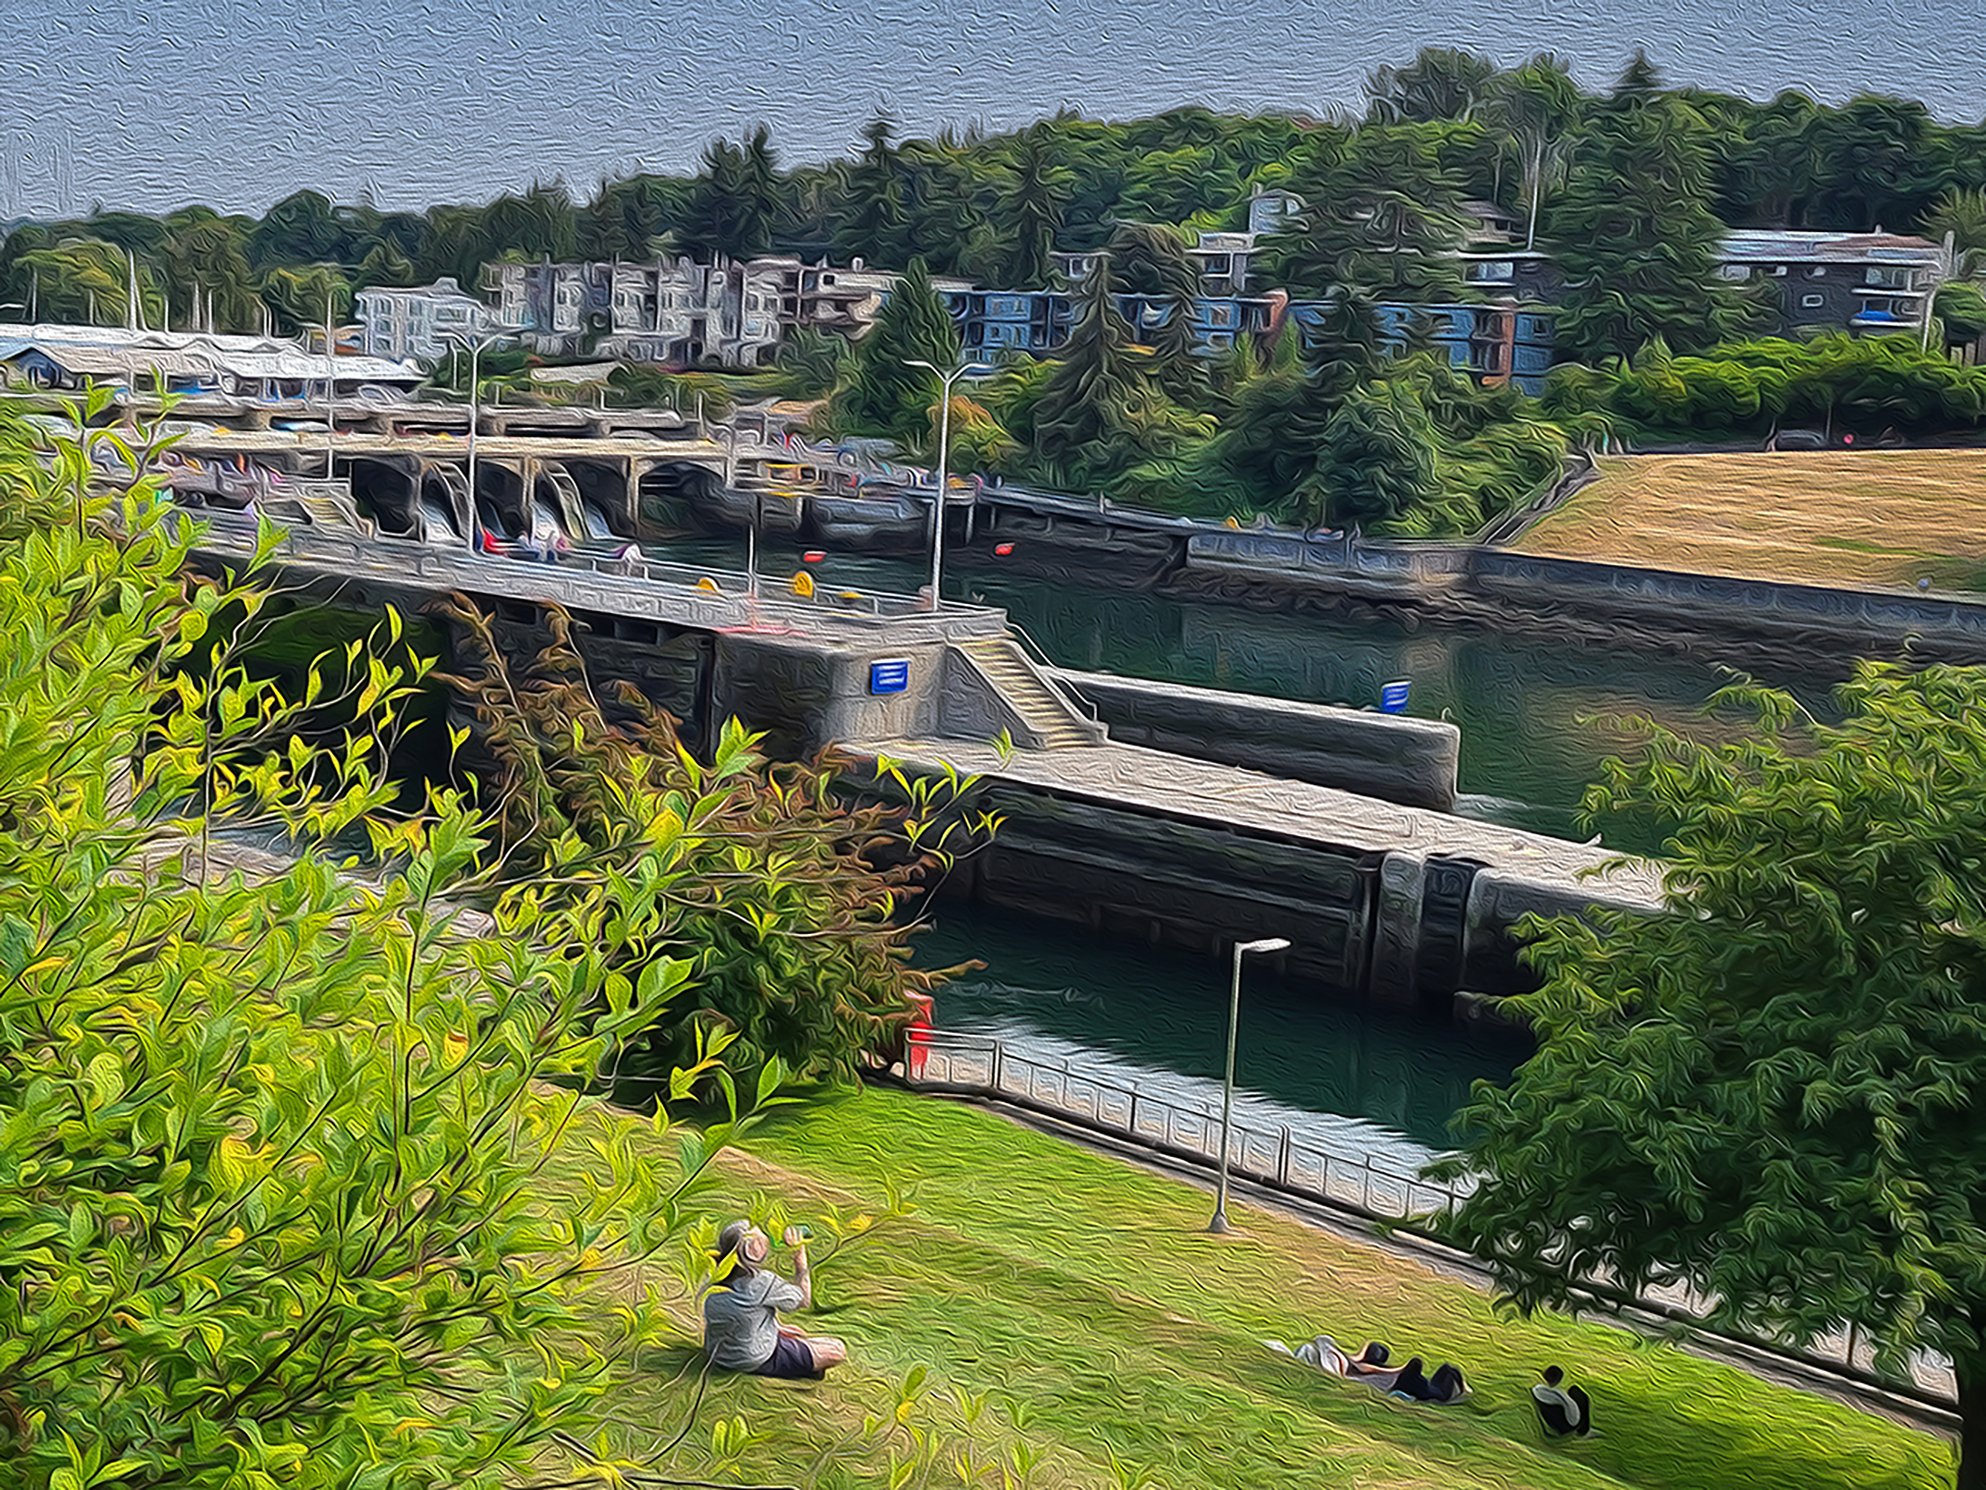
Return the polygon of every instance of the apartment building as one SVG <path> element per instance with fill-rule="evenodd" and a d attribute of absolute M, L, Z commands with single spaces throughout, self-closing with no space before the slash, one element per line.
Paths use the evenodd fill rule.
<path fill-rule="evenodd" d="M 366 355 L 433 365 L 446 357 L 458 338 L 481 336 L 500 323 L 496 312 L 485 302 L 462 290 L 454 278 L 444 277 L 430 285 L 410 288 L 378 287 L 361 290 L 354 299 L 361 332 L 359 349 Z"/>

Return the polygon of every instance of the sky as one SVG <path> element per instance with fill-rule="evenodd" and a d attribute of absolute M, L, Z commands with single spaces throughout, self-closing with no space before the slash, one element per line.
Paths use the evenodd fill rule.
<path fill-rule="evenodd" d="M 1974 122 L 1986 117 L 1986 12 L 1970 0 L 1676 0 L 1663 6 L 1616 0 L 1015 0 L 950 9 L 940 0 L 129 0 L 0 0 L 0 218 L 86 211 L 94 203 L 154 212 L 192 201 L 253 213 L 301 186 L 391 209 L 476 200 L 560 176 L 583 198 L 603 177 L 693 168 L 707 140 L 766 121 L 787 164 L 850 154 L 862 121 L 886 106 L 914 136 L 976 122 L 997 131 L 1068 106 L 1094 118 L 1127 118 L 1191 102 L 1242 111 L 1361 107 L 1364 76 L 1429 44 L 1465 46 L 1508 64 L 1547 48 L 1567 57 L 1583 83 L 1604 87 L 1640 44 L 1669 80 L 1766 97 L 1791 86 L 1832 101 L 1875 90 L 1920 98 L 1941 118 Z"/>

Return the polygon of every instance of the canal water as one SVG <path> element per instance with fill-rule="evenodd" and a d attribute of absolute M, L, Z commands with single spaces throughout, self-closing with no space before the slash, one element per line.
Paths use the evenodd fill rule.
<path fill-rule="evenodd" d="M 1303 614 L 1229 606 L 1008 570 L 984 547 L 951 556 L 946 595 L 1003 607 L 1059 665 L 1331 704 L 1374 706 L 1386 681 L 1410 682 L 1409 715 L 1452 720 L 1461 728 L 1461 812 L 1561 836 L 1590 836 L 1578 813 L 1582 793 L 1629 741 L 1609 717 L 1644 713 L 1686 727 L 1730 676 L 1705 659 L 1610 644 L 1516 636 L 1479 625 L 1417 624 L 1383 613 Z M 937 967 L 974 957 L 987 965 L 945 986 L 938 1001 L 939 1026 L 994 1035 L 1025 1053 L 1184 1103 L 1218 1109 L 1229 969 L 1222 961 L 1155 953 L 974 908 L 944 906 L 920 942 L 919 962 Z M 1508 1038 L 1466 1033 L 1284 988 L 1263 970 L 1251 970 L 1244 995 L 1238 1058 L 1239 1120 L 1291 1131 L 1318 1146 L 1410 1168 L 1453 1143 L 1451 1120 L 1476 1079 L 1506 1080 L 1524 1055 Z M 806 568 L 821 586 L 915 590 L 928 572 L 921 560 L 836 553 L 805 565 L 800 549 L 769 544 L 760 568 L 768 589 Z M 743 538 L 670 544 L 669 556 L 729 570 L 744 567 Z M 1755 669 L 1759 681 L 1790 689 L 1823 715 L 1833 677 Z M 1607 842 L 1638 852 L 1660 847 L 1607 834 Z"/>
<path fill-rule="evenodd" d="M 945 968 L 974 958 L 986 965 L 945 984 L 937 996 L 935 1022 L 942 1029 L 990 1035 L 1022 1054 L 1192 1110 L 1218 1115 L 1232 965 L 1227 959 L 1142 950 L 983 908 L 945 905 L 916 941 L 920 965 Z M 1235 1123 L 1271 1134 L 1283 1127 L 1310 1146 L 1410 1176 L 1434 1154 L 1453 1147 L 1452 1117 L 1467 1100 L 1473 1081 L 1506 1081 L 1526 1052 L 1519 1039 L 1382 1013 L 1283 985 L 1256 962 L 1245 963 L 1236 1063 Z"/>

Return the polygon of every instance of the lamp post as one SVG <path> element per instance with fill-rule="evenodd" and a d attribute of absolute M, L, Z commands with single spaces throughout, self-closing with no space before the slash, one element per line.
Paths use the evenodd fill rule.
<path fill-rule="evenodd" d="M 1235 944 L 1234 952 L 1222 1106 L 1218 1185 L 1215 1209 L 1207 1229 L 1210 1233 L 1225 1234 L 1231 1230 L 1225 1210 L 1229 1186 L 1229 1144 L 1243 955 L 1275 953 L 1285 950 L 1291 945 L 1288 939 L 1277 937 Z"/>
<path fill-rule="evenodd" d="M 491 346 L 508 339 L 512 333 L 509 328 L 501 328 L 479 337 L 465 333 L 449 333 L 449 340 L 461 347 L 466 347 L 470 354 L 469 410 L 467 444 L 468 513 L 470 525 L 469 540 L 473 547 L 475 542 L 477 487 L 477 437 L 480 411 L 479 402 L 479 369 L 481 352 Z"/>
<path fill-rule="evenodd" d="M 954 383 L 964 377 L 993 371 L 987 364 L 969 363 L 948 372 L 925 360 L 905 359 L 905 365 L 930 370 L 941 380 L 940 426 L 938 452 L 937 484 L 934 506 L 929 610 L 938 610 L 942 566 L 944 503 L 948 478 L 949 411 Z"/>
<path fill-rule="evenodd" d="M 326 394 L 326 481 L 335 481 L 334 443 L 335 439 L 335 367 L 336 345 L 333 321 L 333 292 L 327 286 L 324 329 L 327 363 Z"/>

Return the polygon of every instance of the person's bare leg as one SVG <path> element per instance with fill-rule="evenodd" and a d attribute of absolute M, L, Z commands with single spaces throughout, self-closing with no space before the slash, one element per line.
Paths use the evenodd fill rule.
<path fill-rule="evenodd" d="M 830 1337 L 813 1337 L 804 1335 L 797 1338 L 810 1352 L 817 1370 L 824 1371 L 833 1366 L 844 1363 L 848 1357 L 847 1347 L 841 1339 Z"/>

